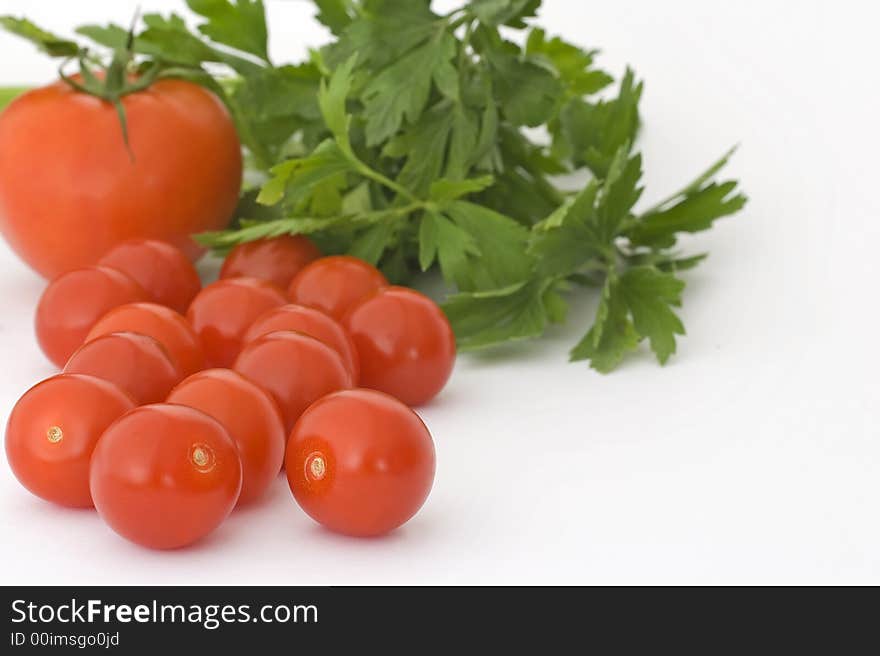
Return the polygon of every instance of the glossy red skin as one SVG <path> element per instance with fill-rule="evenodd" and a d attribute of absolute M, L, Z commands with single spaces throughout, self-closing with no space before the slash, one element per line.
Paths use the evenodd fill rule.
<path fill-rule="evenodd" d="M 226 369 L 214 369 L 197 373 L 180 383 L 168 396 L 167 403 L 182 405 L 198 409 L 219 421 L 227 430 L 236 443 L 242 463 L 242 486 L 238 504 L 246 504 L 259 499 L 274 481 L 283 464 L 287 434 L 284 429 L 283 418 L 277 404 L 269 394 L 236 372 Z"/>
<path fill-rule="evenodd" d="M 238 499 L 242 478 L 241 464 L 235 443 L 220 423 L 199 410 L 177 405 L 151 405 L 138 408 L 126 414 L 109 427 L 100 438 L 92 457 L 90 480 L 91 493 L 98 513 L 114 531 L 135 543 L 154 549 L 174 549 L 192 544 L 216 529 L 230 513 Z M 208 454 L 208 463 L 201 468 L 193 458 L 196 447 Z"/>
<path fill-rule="evenodd" d="M 15 405 L 9 417 L 6 429 L 6 454 L 12 471 L 25 488 L 37 496 L 54 503 L 70 507 L 93 507 L 89 487 L 89 466 L 91 455 L 102 433 L 110 424 L 135 406 L 134 401 L 112 383 L 94 377 L 76 374 L 61 374 L 48 379 L 31 388 Z M 51 427 L 59 427 L 63 433 L 60 441 L 53 442 L 47 437 Z"/>
<path fill-rule="evenodd" d="M 271 283 L 253 278 L 231 278 L 213 283 L 202 290 L 192 302 L 186 316 L 201 341 L 208 367 L 225 368 L 231 367 L 243 347 L 245 334 L 253 322 L 267 311 L 285 304 L 286 300 L 282 291 Z"/>
<path fill-rule="evenodd" d="M 133 332 L 143 334 L 154 338 L 163 346 L 184 377 L 203 369 L 205 360 L 200 341 L 190 325 L 183 316 L 167 307 L 152 303 L 135 303 L 118 307 L 99 320 L 86 337 L 87 342 L 103 335 L 119 332 Z"/>
<path fill-rule="evenodd" d="M 296 500 L 307 514 L 330 530 L 351 536 L 368 537 L 386 534 L 404 524 L 422 507 L 432 488 L 435 471 L 435 451 L 429 431 L 421 420 L 411 409 L 392 397 L 372 390 L 348 390 L 324 397 L 305 411 L 291 433 L 286 454 L 286 469 L 289 485 Z M 319 456 L 325 464 L 323 477 L 314 476 L 310 463 Z"/>
<path fill-rule="evenodd" d="M 309 263 L 321 257 L 321 252 L 315 244 L 306 237 L 285 235 L 275 238 L 258 240 L 237 246 L 226 257 L 220 273 L 220 279 L 239 277 L 251 277 L 268 281 L 286 290 L 297 273 Z"/>
<path fill-rule="evenodd" d="M 52 281 L 41 296 L 36 310 L 35 327 L 37 340 L 45 355 L 58 367 L 63 367 L 67 360 L 83 343 L 88 333 L 99 319 L 113 309 L 121 305 L 146 300 L 146 293 L 135 281 L 122 272 L 106 267 L 89 267 L 67 273 Z"/>
<path fill-rule="evenodd" d="M 361 363 L 360 385 L 388 393 L 411 406 L 419 406 L 431 400 L 444 388 L 452 373 L 456 355 L 455 335 L 444 313 L 430 298 L 413 290 L 399 287 L 388 287 L 367 299 L 351 311 L 343 323 L 354 341 Z"/>
<path fill-rule="evenodd" d="M 168 243 L 156 240 L 133 240 L 115 246 L 99 260 L 99 264 L 122 271 L 139 283 L 149 296 L 151 301 L 171 308 L 180 313 L 185 313 L 190 303 L 201 288 L 201 281 L 198 273 L 186 254 L 178 248 Z"/>
<path fill-rule="evenodd" d="M 190 237 L 194 233 L 223 228 L 229 223 L 238 200 L 242 174 L 241 148 L 233 121 L 220 99 L 197 84 L 169 79 L 155 83 L 146 91 L 125 96 L 122 100 L 126 113 L 131 153 L 126 149 L 117 112 L 111 104 L 74 91 L 63 81 L 22 94 L 0 116 L 0 230 L 15 252 L 38 272 L 49 278 L 94 263 L 114 245 L 131 239 L 152 238 L 173 243 L 193 258 L 202 251 Z"/>
<path fill-rule="evenodd" d="M 380 271 L 365 261 L 349 256 L 332 256 L 320 259 L 308 265 L 294 277 L 288 290 L 288 297 L 294 303 L 319 309 L 340 321 L 353 306 L 379 289 L 388 285 L 388 281 Z"/>
<path fill-rule="evenodd" d="M 299 332 L 318 339 L 337 351 L 352 375 L 353 380 L 356 385 L 359 377 L 359 365 L 357 353 L 351 338 L 341 324 L 328 315 L 316 309 L 294 304 L 289 304 L 266 312 L 253 323 L 245 335 L 244 342 L 249 343 L 262 336 L 273 332 L 284 331 Z"/>
<path fill-rule="evenodd" d="M 233 368 L 238 372 L 272 394 L 281 409 L 285 424 L 285 429 L 288 433 L 304 410 L 315 401 L 329 393 L 353 387 L 353 378 L 337 352 L 319 340 L 300 333 L 288 332 L 276 332 L 259 338 L 247 345 L 239 356 Z"/>
<path fill-rule="evenodd" d="M 163 346 L 152 337 L 132 332 L 121 332 L 100 336 L 86 343 L 71 356 L 64 369 L 64 373 L 86 374 L 111 382 L 127 393 L 139 406 L 164 401 L 169 392 L 183 377 Z"/>

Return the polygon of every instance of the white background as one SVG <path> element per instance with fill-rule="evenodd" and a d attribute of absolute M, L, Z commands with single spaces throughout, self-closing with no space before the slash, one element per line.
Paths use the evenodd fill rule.
<path fill-rule="evenodd" d="M 567 349 L 585 332 L 592 305 L 576 305 L 569 325 L 526 349 L 460 359 L 453 382 L 440 399 L 422 412 L 437 441 L 438 473 L 434 492 L 418 518 L 387 538 L 367 541 L 342 538 L 321 530 L 299 511 L 281 480 L 264 505 L 235 513 L 218 532 L 195 548 L 170 553 L 150 552 L 123 542 L 92 513 L 58 509 L 32 497 L 0 466 L 0 582 L 5 583 L 213 584 L 506 583 L 880 583 L 880 500 L 878 256 L 880 209 L 876 192 L 879 101 L 875 3 L 648 1 L 593 2 L 546 0 L 541 20 L 550 32 L 605 50 L 601 63 L 618 74 L 630 62 L 648 82 L 644 103 L 647 204 L 679 186 L 735 142 L 743 145 L 728 173 L 740 177 L 752 200 L 746 212 L 693 241 L 693 249 L 713 253 L 704 267 L 690 275 L 683 316 L 689 332 L 672 364 L 662 369 L 643 354 L 607 378 L 566 360 Z M 1 420 L 24 389 L 53 372 L 37 350 L 30 323 L 43 283 L 0 245 Z M 0 0 L 1 12 L 23 14 L 66 34 L 75 24 L 110 20 L 127 22 L 135 1 Z M 274 55 L 279 62 L 301 56 L 306 46 L 321 44 L 327 35 L 311 21 L 308 2 L 269 1 Z M 51 79 L 55 66 L 24 43 L 0 34 L 0 84 L 41 83 Z M 183 2 L 140 0 L 145 10 L 178 8 Z"/>

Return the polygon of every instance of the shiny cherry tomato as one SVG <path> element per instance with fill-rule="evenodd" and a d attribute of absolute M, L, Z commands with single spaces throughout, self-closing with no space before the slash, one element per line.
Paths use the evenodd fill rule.
<path fill-rule="evenodd" d="M 120 389 L 108 381 L 90 376 L 75 374 L 61 374 L 43 381 L 32 388 L 16 403 L 10 415 L 6 430 L 6 453 L 11 469 L 22 485 L 35 495 L 52 502 L 71 507 L 89 507 L 93 505 L 89 489 L 89 462 L 98 439 L 110 424 L 135 406 L 134 401 Z"/>
<path fill-rule="evenodd" d="M 89 267 L 64 274 L 51 282 L 41 297 L 37 307 L 35 322 L 37 340 L 45 355 L 57 366 L 62 367 L 73 352 L 82 345 L 89 331 L 100 318 L 112 309 L 125 304 L 145 300 L 146 292 L 131 278 L 122 272 L 106 267 Z"/>
<path fill-rule="evenodd" d="M 245 335 L 244 342 L 249 343 L 262 336 L 273 332 L 284 331 L 300 332 L 320 340 L 338 352 L 351 374 L 356 385 L 359 375 L 358 357 L 353 342 L 341 324 L 328 315 L 316 309 L 294 304 L 290 304 L 269 311 L 255 321 Z"/>
<path fill-rule="evenodd" d="M 347 390 L 324 397 L 306 410 L 294 427 L 289 440 L 286 455 L 287 480 L 296 500 L 307 514 L 330 530 L 353 536 L 378 536 L 394 530 L 410 519 L 423 505 L 432 487 L 435 471 L 435 452 L 431 435 L 422 421 L 411 409 L 392 397 L 372 390 Z"/>
<path fill-rule="evenodd" d="M 49 278 L 94 263 L 115 244 L 137 238 L 155 238 L 175 244 L 192 257 L 202 252 L 190 235 L 226 227 L 232 217 L 239 197 L 242 174 L 241 148 L 233 121 L 223 103 L 203 86 L 182 80 L 163 79 L 143 91 L 123 96 L 130 147 L 126 148 L 117 111 L 112 104 L 74 90 L 62 81 L 20 95 L 0 116 L 0 231 L 17 253 L 34 269 Z"/>
<path fill-rule="evenodd" d="M 71 356 L 64 369 L 64 373 L 88 374 L 112 382 L 128 394 L 140 405 L 164 401 L 169 392 L 182 378 L 180 371 L 161 344 L 150 336 L 129 332 L 120 332 L 100 336 L 86 343 Z"/>
<path fill-rule="evenodd" d="M 277 238 L 258 240 L 237 246 L 226 257 L 220 273 L 220 278 L 249 277 L 265 280 L 274 283 L 282 289 L 287 289 L 294 276 L 309 263 L 321 257 L 321 252 L 313 242 L 306 237 L 285 235 Z"/>
<path fill-rule="evenodd" d="M 154 338 L 163 346 L 184 377 L 204 368 L 204 355 L 198 338 L 184 317 L 167 307 L 151 303 L 135 303 L 116 308 L 98 321 L 89 333 L 86 340 L 90 341 L 102 335 L 119 332 L 133 332 L 143 334 Z"/>
<path fill-rule="evenodd" d="M 137 544 L 154 549 L 172 549 L 189 545 L 204 537 L 218 527 L 235 506 L 241 488 L 242 468 L 236 445 L 224 427 L 217 421 L 199 410 L 177 405 L 148 405 L 128 412 L 106 430 L 99 440 L 92 457 L 90 479 L 92 497 L 98 513 L 114 531 Z"/>
<path fill-rule="evenodd" d="M 368 263 L 350 256 L 332 256 L 317 260 L 307 266 L 295 276 L 288 290 L 288 297 L 294 303 L 319 309 L 340 321 L 351 307 L 379 289 L 388 285 L 388 281 L 380 271 Z"/>
<path fill-rule="evenodd" d="M 236 443 L 242 462 L 242 486 L 239 503 L 249 503 L 263 495 L 282 467 L 287 436 L 280 410 L 274 399 L 266 392 L 236 372 L 226 369 L 214 369 L 197 373 L 180 383 L 168 396 L 167 403 L 188 406 L 202 411 L 219 421 L 227 430 Z"/>
<path fill-rule="evenodd" d="M 260 337 L 246 346 L 237 359 L 234 369 L 272 394 L 280 406 L 285 422 L 285 428 L 288 433 L 298 418 L 309 405 L 326 394 L 353 386 L 352 375 L 337 352 L 322 342 L 312 337 L 294 332 L 276 332 Z"/>
<path fill-rule="evenodd" d="M 343 322 L 356 345 L 361 365 L 361 385 L 389 393 L 412 407 L 426 403 L 441 391 L 451 375 L 455 361 L 456 347 L 454 334 L 444 313 L 430 298 L 410 289 L 398 287 L 388 287 L 375 294 L 353 309 Z"/>
<path fill-rule="evenodd" d="M 244 336 L 251 324 L 260 316 L 269 310 L 285 304 L 286 300 L 281 290 L 271 283 L 253 278 L 229 278 L 209 285 L 196 296 L 187 313 L 187 318 L 202 342 L 208 367 L 231 367 L 242 348 Z"/>
<path fill-rule="evenodd" d="M 198 273 L 186 254 L 175 246 L 162 241 L 145 239 L 125 242 L 114 247 L 100 259 L 99 264 L 117 269 L 127 274 L 142 286 L 153 302 L 167 306 L 181 313 L 185 313 L 190 303 L 201 288 L 201 283 Z"/>

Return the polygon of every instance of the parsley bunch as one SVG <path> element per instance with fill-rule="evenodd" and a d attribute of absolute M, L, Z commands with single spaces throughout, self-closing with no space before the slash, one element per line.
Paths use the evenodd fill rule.
<path fill-rule="evenodd" d="M 643 86 L 629 69 L 619 83 L 594 65 L 597 52 L 551 37 L 532 23 L 541 0 L 472 0 L 445 16 L 432 12 L 430 0 L 315 0 L 318 20 L 332 31 L 335 40 L 296 65 L 274 65 L 268 54 L 268 32 L 262 0 L 186 0 L 189 7 L 204 19 L 194 33 L 179 16 L 146 15 L 132 41 L 126 28 L 114 25 L 81 27 L 77 32 L 114 51 L 129 47 L 151 71 L 197 80 L 221 94 L 235 116 L 252 170 L 235 222 L 229 230 L 197 236 L 202 243 L 220 251 L 252 240 L 286 234 L 308 234 L 327 252 L 352 254 L 378 265 L 395 283 L 410 284 L 421 273 L 438 268 L 451 292 L 444 306 L 464 350 L 541 336 L 550 324 L 565 322 L 569 296 L 582 290 L 601 295 L 596 318 L 572 352 L 573 360 L 588 360 L 597 371 L 609 372 L 645 340 L 662 364 L 672 356 L 684 327 L 676 313 L 685 285 L 678 273 L 699 264 L 705 256 L 683 257 L 676 247 L 680 235 L 709 229 L 717 219 L 736 213 L 747 203 L 734 181 L 715 181 L 731 152 L 665 201 L 647 210 L 635 210 L 641 194 L 642 158 L 633 150 L 640 124 L 639 103 Z M 91 51 L 44 32 L 24 21 L 6 18 L 4 26 L 39 43 L 50 55 L 88 57 Z M 577 190 L 557 185 L 558 176 L 582 170 L 589 182 Z M 513 30 L 524 34 L 515 42 L 505 37 Z"/>

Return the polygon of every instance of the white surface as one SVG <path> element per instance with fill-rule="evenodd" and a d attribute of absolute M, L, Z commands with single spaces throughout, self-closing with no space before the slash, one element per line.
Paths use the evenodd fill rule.
<path fill-rule="evenodd" d="M 712 257 L 689 281 L 683 314 L 690 333 L 672 364 L 663 370 L 644 355 L 607 378 L 566 362 L 566 352 L 585 329 L 590 307 L 576 308 L 569 326 L 519 354 L 461 358 L 452 384 L 437 402 L 422 413 L 434 433 L 439 456 L 435 490 L 419 517 L 387 539 L 360 541 L 336 537 L 316 527 L 295 505 L 281 480 L 265 505 L 236 514 L 212 537 L 194 549 L 172 553 L 146 552 L 114 536 L 93 513 L 62 511 L 31 497 L 0 466 L 0 582 L 5 583 L 215 584 L 508 583 L 880 583 L 880 475 L 877 257 L 880 217 L 877 189 L 878 103 L 876 9 L 864 2 L 592 2 L 548 0 L 542 16 L 548 30 L 606 50 L 602 63 L 619 73 L 628 61 L 647 79 L 644 137 L 649 203 L 688 179 L 734 142 L 744 144 L 729 173 L 740 176 L 753 201 L 745 213 L 694 241 L 694 251 L 711 250 Z M 31 335 L 31 315 L 42 284 L 0 246 L 2 419 L 27 386 L 51 373 Z M 54 28 L 132 14 L 134 2 L 1 1 L 2 12 L 25 13 Z M 303 2 L 270 2 L 277 58 L 284 61 L 323 39 Z M 41 82 L 54 67 L 14 39 L 0 35 L 0 83 Z M 176 7 L 183 2 L 141 0 L 145 9 Z"/>

